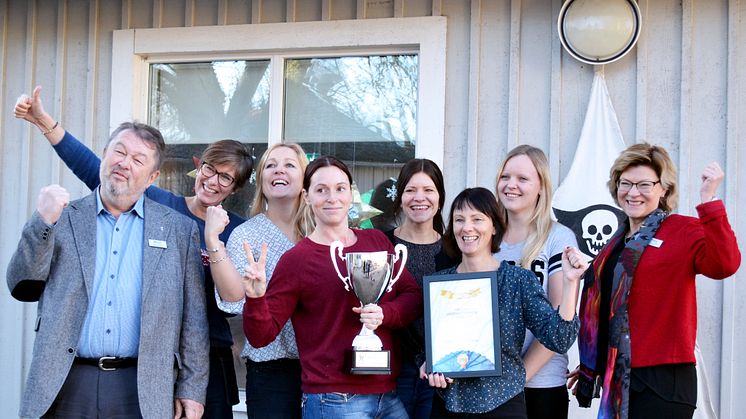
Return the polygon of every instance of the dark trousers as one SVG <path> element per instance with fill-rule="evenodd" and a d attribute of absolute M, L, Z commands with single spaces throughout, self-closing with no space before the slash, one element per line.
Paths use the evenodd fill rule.
<path fill-rule="evenodd" d="M 203 419 L 214 419 L 233 418 L 232 406 L 239 403 L 238 390 L 233 361 L 233 354 L 230 347 L 219 347 L 211 346 L 209 362 L 210 360 L 209 378 L 206 398 L 206 402 Z"/>
<path fill-rule="evenodd" d="M 419 377 L 419 369 L 414 360 L 410 359 L 403 362 L 400 373 L 397 379 L 397 393 L 411 419 L 426 419 L 430 418 L 433 398 L 435 393 L 434 388 L 429 385 L 427 380 L 424 380 Z"/>
<path fill-rule="evenodd" d="M 551 388 L 524 388 L 526 402 L 527 416 L 530 419 L 567 419 L 569 402 L 568 391 L 565 385 Z"/>
<path fill-rule="evenodd" d="M 488 418 L 511 419 L 527 419 L 524 393 L 522 392 L 493 410 L 488 412 L 476 414 L 451 412 L 446 409 L 444 400 L 440 397 L 436 395 L 433 399 L 433 403 L 431 419 L 450 418 Z"/>
<path fill-rule="evenodd" d="M 67 418 L 90 419 L 102 418 L 123 419 L 138 419 L 142 417 L 140 411 L 137 390 L 137 366 L 110 371 L 102 371 L 96 366 L 74 364 L 54 402 L 43 418 Z"/>
<path fill-rule="evenodd" d="M 247 418 L 252 419 L 296 419 L 301 417 L 301 402 L 302 398 L 301 385 L 301 369 L 299 360 L 283 359 L 261 362 L 256 362 L 246 359 L 246 365 L 247 369 L 246 394 Z"/>
<path fill-rule="evenodd" d="M 684 403 L 679 403 L 665 400 L 647 386 L 641 391 L 630 390 L 629 407 L 629 417 L 636 419 L 659 419 L 663 418 L 670 419 L 692 419 L 695 407 Z"/>

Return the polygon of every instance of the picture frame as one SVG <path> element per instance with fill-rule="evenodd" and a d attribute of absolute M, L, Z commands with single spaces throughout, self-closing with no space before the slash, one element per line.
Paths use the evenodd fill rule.
<path fill-rule="evenodd" d="M 499 308 L 497 290 L 497 273 L 493 271 L 455 274 L 431 275 L 423 277 L 426 366 L 427 373 L 437 372 L 453 378 L 466 377 L 498 376 L 502 374 L 500 340 Z"/>

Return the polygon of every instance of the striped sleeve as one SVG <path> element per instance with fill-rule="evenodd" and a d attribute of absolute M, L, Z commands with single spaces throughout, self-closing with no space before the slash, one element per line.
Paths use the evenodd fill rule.
<path fill-rule="evenodd" d="M 548 257 L 547 275 L 550 276 L 557 272 L 561 272 L 562 267 L 561 262 L 562 253 L 565 247 L 570 246 L 577 247 L 577 241 L 575 235 L 570 229 L 563 225 L 558 223 L 554 223 L 546 243 L 546 250 Z"/>

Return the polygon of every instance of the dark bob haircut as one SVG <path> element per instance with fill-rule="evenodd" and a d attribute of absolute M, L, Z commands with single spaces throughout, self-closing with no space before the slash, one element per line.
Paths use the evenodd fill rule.
<path fill-rule="evenodd" d="M 489 217 L 495 227 L 496 233 L 491 240 L 491 252 L 495 253 L 499 251 L 502 239 L 505 229 L 505 223 L 499 212 L 496 198 L 490 190 L 482 187 L 466 188 L 457 195 L 452 204 L 450 210 L 448 226 L 443 237 L 443 242 L 445 250 L 452 259 L 457 260 L 461 260 L 461 253 L 456 240 L 453 228 L 454 211 L 463 209 L 469 207 Z"/>

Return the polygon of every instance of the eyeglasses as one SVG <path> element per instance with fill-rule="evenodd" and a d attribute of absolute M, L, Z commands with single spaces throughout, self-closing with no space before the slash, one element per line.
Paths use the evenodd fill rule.
<path fill-rule="evenodd" d="M 641 193 L 650 193 L 653 189 L 656 184 L 660 183 L 660 181 L 650 181 L 630 182 L 625 180 L 621 180 L 617 182 L 618 192 L 626 192 L 630 191 L 633 187 L 637 187 L 637 190 Z"/>
<path fill-rule="evenodd" d="M 232 185 L 236 180 L 230 175 L 226 173 L 222 172 L 218 172 L 213 166 L 208 163 L 204 163 L 200 166 L 200 170 L 206 178 L 210 178 L 218 174 L 218 183 L 223 187 L 228 187 Z"/>

